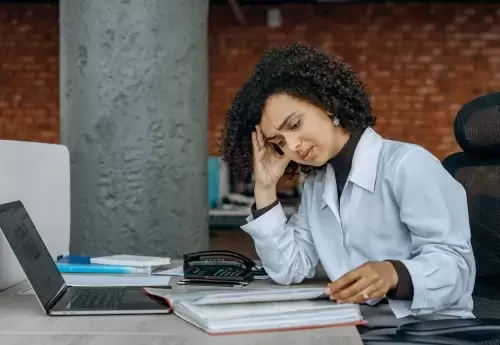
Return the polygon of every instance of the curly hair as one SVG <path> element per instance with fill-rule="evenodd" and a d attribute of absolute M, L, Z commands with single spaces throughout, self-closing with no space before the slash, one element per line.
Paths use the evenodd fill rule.
<path fill-rule="evenodd" d="M 278 94 L 284 94 L 299 100 L 307 101 L 338 117 L 341 126 L 348 132 L 375 125 L 376 118 L 372 115 L 369 95 L 364 85 L 347 65 L 338 59 L 309 45 L 298 43 L 294 43 L 283 47 L 274 47 L 267 51 L 261 58 L 250 77 L 243 85 L 236 95 L 231 106 L 226 115 L 225 122 L 221 138 L 221 148 L 223 159 L 234 173 L 243 177 L 248 177 L 252 167 L 252 149 L 251 134 L 255 127 L 260 121 L 265 104 L 269 97 Z M 284 174 L 296 174 L 299 170 L 306 174 L 320 168 L 304 165 L 300 165 L 291 161 Z"/>

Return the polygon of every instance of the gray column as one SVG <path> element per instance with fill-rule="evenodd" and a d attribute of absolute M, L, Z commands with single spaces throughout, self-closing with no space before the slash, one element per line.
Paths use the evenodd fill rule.
<path fill-rule="evenodd" d="M 207 146 L 208 87 L 207 40 L 208 0 L 60 0 L 60 71 L 61 143 L 68 146 L 71 156 L 71 250 L 73 254 L 90 255 L 106 255 L 124 253 L 179 257 L 183 252 L 208 249 Z"/>

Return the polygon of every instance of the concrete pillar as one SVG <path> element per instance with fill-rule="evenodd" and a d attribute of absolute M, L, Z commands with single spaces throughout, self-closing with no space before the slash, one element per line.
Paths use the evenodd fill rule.
<path fill-rule="evenodd" d="M 207 42 L 208 0 L 184 0 L 180 1 L 152 0 L 60 0 L 60 72 L 61 142 L 69 147 L 71 158 L 71 250 L 73 254 L 90 255 L 106 255 L 124 253 L 178 257 L 187 251 L 208 249 L 207 142 L 208 89 Z"/>

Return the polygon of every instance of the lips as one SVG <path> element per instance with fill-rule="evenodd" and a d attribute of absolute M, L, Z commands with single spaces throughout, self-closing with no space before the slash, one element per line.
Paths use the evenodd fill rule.
<path fill-rule="evenodd" d="M 304 160 L 306 160 L 308 157 L 312 149 L 312 147 L 310 148 L 301 155 L 301 158 Z"/>

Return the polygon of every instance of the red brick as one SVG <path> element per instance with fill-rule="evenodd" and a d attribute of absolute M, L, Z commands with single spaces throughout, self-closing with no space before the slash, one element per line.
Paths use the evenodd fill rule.
<path fill-rule="evenodd" d="M 260 54 L 273 44 L 300 40 L 317 45 L 331 53 L 344 58 L 366 83 L 372 96 L 374 113 L 379 119 L 377 128 L 385 137 L 419 143 L 441 158 L 459 149 L 453 135 L 453 120 L 459 108 L 466 102 L 480 94 L 500 89 L 500 78 L 494 77 L 500 72 L 498 39 L 500 30 L 496 20 L 491 14 L 498 10 L 496 5 L 477 5 L 473 7 L 461 4 L 355 5 L 318 5 L 291 5 L 281 6 L 283 21 L 282 28 L 270 29 L 264 25 L 266 6 L 245 6 L 246 25 L 238 25 L 229 9 L 224 6 L 212 8 L 210 14 L 210 114 L 211 130 L 216 131 L 238 88 L 247 77 Z M 211 141 L 210 154 L 217 154 L 217 148 Z"/>
<path fill-rule="evenodd" d="M 52 69 L 59 64 L 58 51 L 58 7 L 53 5 L 21 4 L 0 4 L 0 30 L 2 38 L 0 42 L 0 104 L 0 138 L 7 139 L 49 142 L 58 142 L 59 133 L 58 68 Z"/>
<path fill-rule="evenodd" d="M 422 144 L 440 158 L 459 149 L 453 136 L 453 120 L 460 107 L 469 100 L 481 94 L 500 89 L 500 26 L 497 19 L 500 12 L 496 5 L 434 4 L 409 4 L 405 5 L 385 4 L 323 4 L 318 6 L 310 5 L 294 5 L 278 6 L 282 10 L 283 26 L 275 29 L 266 28 L 266 6 L 244 6 L 247 25 L 239 24 L 228 6 L 211 7 L 209 21 L 209 57 L 210 71 L 209 108 L 210 154 L 217 154 L 217 139 L 222 128 L 225 114 L 236 92 L 248 76 L 260 56 L 270 45 L 300 40 L 313 44 L 341 57 L 352 66 L 366 84 L 372 96 L 374 114 L 379 118 L 377 129 L 385 137 Z M 0 4 L 0 7 L 0 105 L 0 138 L 55 142 L 59 140 L 59 11 L 57 5 L 28 4 Z"/>

